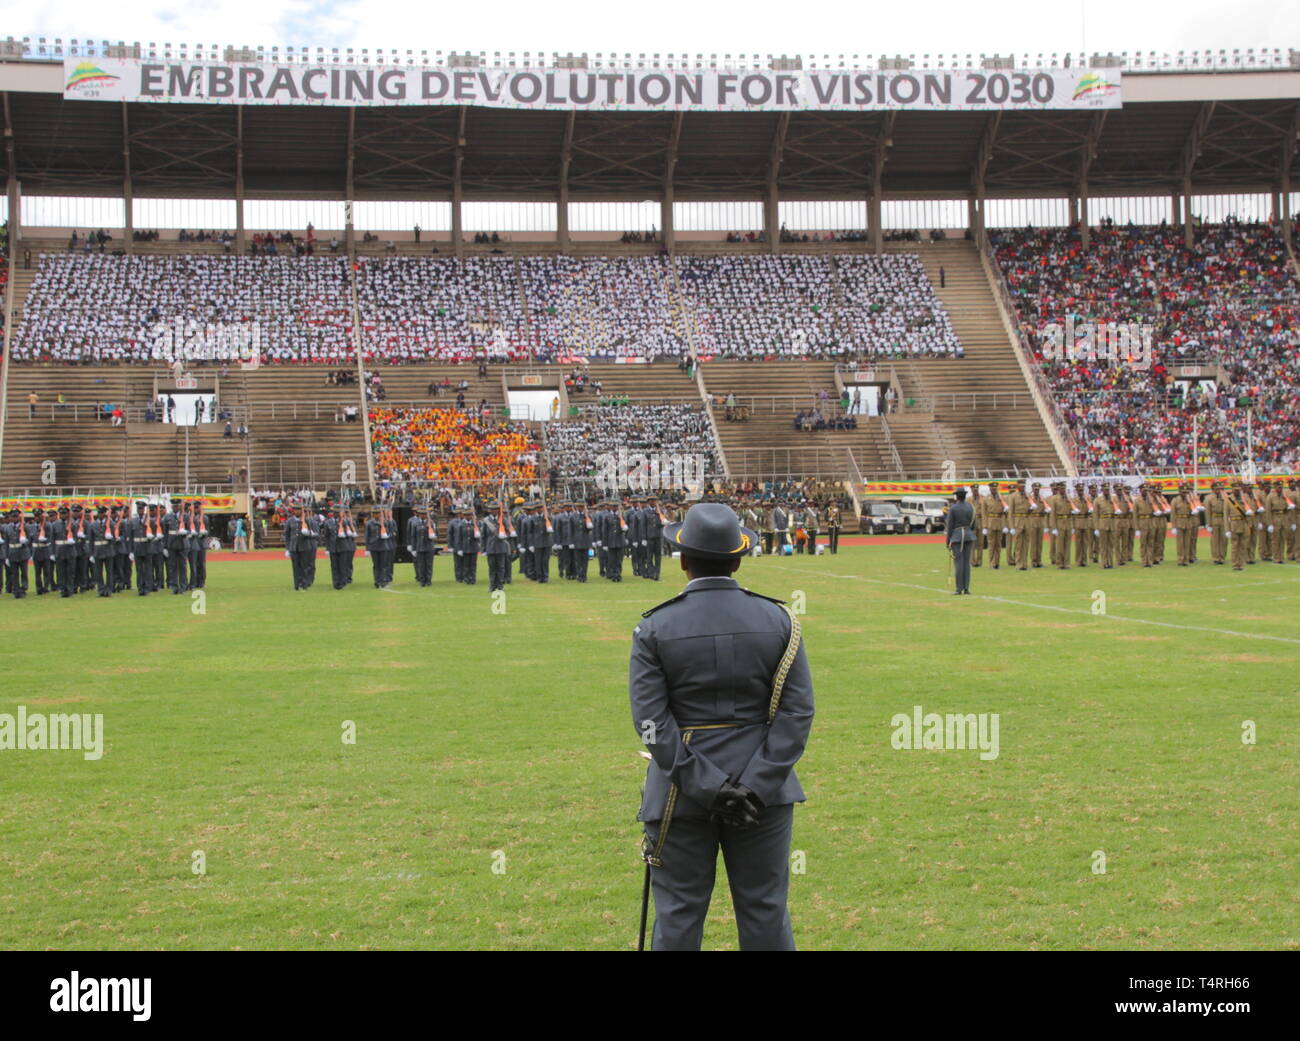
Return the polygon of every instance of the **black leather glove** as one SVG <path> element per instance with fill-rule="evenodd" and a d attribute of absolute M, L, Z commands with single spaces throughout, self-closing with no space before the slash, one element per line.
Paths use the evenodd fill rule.
<path fill-rule="evenodd" d="M 757 823 L 762 804 L 756 795 L 745 786 L 724 781 L 710 808 L 711 818 L 734 827 L 748 827 Z"/>

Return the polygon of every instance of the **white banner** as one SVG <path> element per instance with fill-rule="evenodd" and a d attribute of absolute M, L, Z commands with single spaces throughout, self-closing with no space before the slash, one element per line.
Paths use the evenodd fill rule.
<path fill-rule="evenodd" d="M 953 111 L 1120 108 L 1121 102 L 1120 70 L 1052 70 L 728 71 L 513 69 L 438 69 L 402 67 L 219 62 L 165 62 L 106 58 L 65 60 L 65 99 L 255 105 L 394 106 L 463 105 L 514 109 L 616 111 L 861 111 L 888 110 Z"/>

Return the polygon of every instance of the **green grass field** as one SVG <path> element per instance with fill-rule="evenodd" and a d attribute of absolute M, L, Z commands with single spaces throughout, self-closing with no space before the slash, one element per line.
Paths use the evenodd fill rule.
<path fill-rule="evenodd" d="M 388 592 L 369 585 L 369 561 L 357 560 L 357 585 L 335 594 L 322 560 L 313 591 L 293 593 L 287 561 L 212 562 L 204 614 L 186 597 L 4 601 L 4 711 L 103 713 L 106 752 L 94 763 L 75 751 L 0 751 L 0 946 L 7 948 L 507 948 L 631 949 L 635 942 L 641 871 L 635 814 L 644 767 L 626 701 L 628 637 L 641 611 L 678 591 L 683 576 L 666 561 L 664 582 L 512 584 L 505 615 L 492 614 L 487 586 L 457 587 L 440 557 L 432 590 L 416 589 L 405 564 Z M 792 882 L 792 915 L 801 948 L 1215 949 L 1300 947 L 1300 567 L 1259 564 L 1238 575 L 1223 566 L 975 572 L 973 597 L 949 596 L 942 546 L 900 544 L 846 549 L 836 557 L 750 560 L 739 577 L 753 589 L 785 598 L 800 590 L 819 713 L 800 773 L 810 799 L 796 811 L 794 844 L 807 866 Z M 917 705 L 928 711 L 1000 714 L 1000 756 L 988 762 L 971 750 L 895 750 L 890 718 Z M 706 948 L 734 949 L 737 936 L 722 884 L 706 929 Z M 1242 743 L 1244 721 L 1256 724 L 1257 744 Z M 356 723 L 356 744 L 342 742 L 344 721 Z M 1094 615 L 1094 591 L 1105 593 L 1106 615 Z"/>

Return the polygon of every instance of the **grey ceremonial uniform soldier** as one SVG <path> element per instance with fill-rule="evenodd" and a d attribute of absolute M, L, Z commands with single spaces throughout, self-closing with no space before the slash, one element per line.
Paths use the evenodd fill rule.
<path fill-rule="evenodd" d="M 954 562 L 955 582 L 954 595 L 969 595 L 969 586 L 971 574 L 971 557 L 975 542 L 975 511 L 973 506 L 965 501 L 967 492 L 965 488 L 956 488 L 955 495 L 957 500 L 948 510 L 945 520 L 945 540 Z"/>
<path fill-rule="evenodd" d="M 682 566 L 692 577 L 682 594 L 647 612 L 633 634 L 629 684 L 633 723 L 652 757 L 638 820 L 644 821 L 656 912 L 652 950 L 699 949 L 713 887 L 717 850 L 722 848 L 743 950 L 794 950 L 787 904 L 793 804 L 806 798 L 793 769 L 805 749 L 813 717 L 813 687 L 802 642 L 791 640 L 796 620 L 777 601 L 746 591 L 731 576 L 757 539 L 723 503 L 701 503 L 690 509 L 684 522 L 665 527 L 665 537 L 682 548 Z M 774 680 L 790 653 L 779 702 L 773 695 Z"/>

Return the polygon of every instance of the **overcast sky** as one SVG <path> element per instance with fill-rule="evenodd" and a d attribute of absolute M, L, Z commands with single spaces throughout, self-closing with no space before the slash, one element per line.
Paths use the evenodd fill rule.
<path fill-rule="evenodd" d="M 1052 53 L 1083 49 L 1109 51 L 1300 47 L 1300 4 L 1286 0 L 1140 0 L 1010 0 L 985 4 L 964 0 L 925 0 L 902 3 L 805 4 L 759 0 L 737 3 L 661 0 L 638 4 L 622 0 L 568 0 L 561 4 L 499 0 L 483 4 L 395 4 L 342 0 L 316 4 L 301 0 L 210 0 L 161 10 L 156 0 L 120 0 L 112 5 L 90 0 L 44 0 L 37 4 L 0 0 L 5 32 L 33 36 L 163 43 L 351 47 L 482 51 L 780 54 Z"/>

